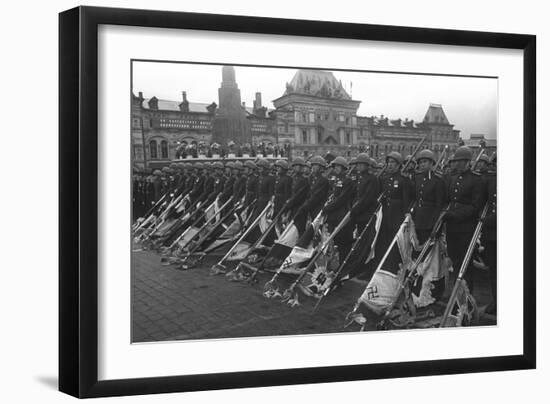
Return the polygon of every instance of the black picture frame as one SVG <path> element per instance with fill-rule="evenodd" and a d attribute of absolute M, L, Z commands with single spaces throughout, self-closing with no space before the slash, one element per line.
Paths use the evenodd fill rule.
<path fill-rule="evenodd" d="M 80 398 L 220 389 L 313 383 L 526 369 L 536 368 L 536 193 L 536 36 L 529 35 L 416 28 L 331 22 L 143 10 L 78 7 L 59 14 L 59 218 L 59 390 Z M 475 358 L 292 369 L 98 381 L 98 105 L 98 28 L 99 24 L 253 33 L 414 43 L 518 49 L 523 51 L 524 71 L 523 84 L 524 210 L 523 249 L 524 253 L 523 284 L 523 351 L 522 355 Z"/>

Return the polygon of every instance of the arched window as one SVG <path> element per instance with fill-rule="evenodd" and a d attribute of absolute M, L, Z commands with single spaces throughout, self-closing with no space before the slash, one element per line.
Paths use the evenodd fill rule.
<path fill-rule="evenodd" d="M 307 144 L 308 142 L 307 130 L 303 129 L 302 132 L 302 144 Z"/>
<path fill-rule="evenodd" d="M 149 144 L 150 152 L 150 158 L 152 159 L 156 159 L 158 158 L 157 145 L 157 144 L 156 140 L 151 140 Z"/>
<path fill-rule="evenodd" d="M 345 135 L 346 139 L 346 144 L 348 145 L 352 144 L 351 134 L 348 132 L 347 131 Z"/>
<path fill-rule="evenodd" d="M 168 158 L 168 144 L 166 140 L 162 140 L 161 143 L 161 158 L 166 159 Z"/>

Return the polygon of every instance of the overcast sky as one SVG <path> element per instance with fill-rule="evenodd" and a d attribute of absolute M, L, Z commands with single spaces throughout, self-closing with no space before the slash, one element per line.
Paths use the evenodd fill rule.
<path fill-rule="evenodd" d="M 386 116 L 391 119 L 406 118 L 422 121 L 430 103 L 441 104 L 450 122 L 460 131 L 463 138 L 469 138 L 472 133 L 485 134 L 486 138 L 497 138 L 497 79 L 485 78 L 455 77 L 359 72 L 333 71 L 335 77 L 340 80 L 348 93 L 352 92 L 352 98 L 361 102 L 358 112 L 360 116 Z M 181 92 L 186 91 L 189 102 L 218 103 L 218 89 L 221 83 L 221 65 L 203 65 L 179 63 L 133 62 L 133 94 L 142 91 L 146 99 L 155 96 L 160 99 L 181 100 Z M 235 66 L 236 80 L 241 93 L 241 100 L 251 107 L 256 92 L 261 92 L 263 105 L 271 109 L 273 100 L 283 95 L 286 82 L 290 82 L 296 73 L 294 69 Z"/>

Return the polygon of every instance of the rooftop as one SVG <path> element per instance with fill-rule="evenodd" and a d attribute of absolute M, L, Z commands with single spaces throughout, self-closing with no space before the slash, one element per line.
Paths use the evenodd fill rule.
<path fill-rule="evenodd" d="M 449 122 L 445 114 L 441 105 L 439 104 L 430 104 L 430 105 L 425 115 L 423 122 L 430 124 L 434 123 L 435 124 L 440 124 L 449 125 Z"/>
<path fill-rule="evenodd" d="M 341 81 L 338 81 L 332 72 L 317 70 L 313 70 L 299 69 L 296 73 L 290 83 L 287 83 L 284 95 L 295 93 L 304 94 L 326 98 L 333 98 L 351 100 L 350 95 L 346 92 L 341 83 Z"/>

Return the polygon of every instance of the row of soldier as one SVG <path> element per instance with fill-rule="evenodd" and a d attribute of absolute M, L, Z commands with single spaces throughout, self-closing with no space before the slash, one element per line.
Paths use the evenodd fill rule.
<path fill-rule="evenodd" d="M 485 223 L 482 243 L 485 249 L 484 260 L 489 269 L 493 302 L 486 312 L 495 312 L 496 305 L 496 158 L 490 159 L 484 155 L 478 156 L 472 168 L 473 153 L 470 148 L 462 146 L 446 161 L 437 160 L 433 152 L 427 149 L 421 151 L 413 158 L 404 159 L 397 151 L 387 154 L 383 168 L 364 152 L 349 161 L 342 157 L 336 157 L 329 162 L 321 156 L 314 156 L 307 161 L 296 157 L 290 164 L 285 160 L 279 160 L 272 164 L 264 159 L 244 162 L 178 163 L 154 172 L 153 176 L 145 177 L 138 175 L 134 176 L 134 214 L 139 218 L 162 197 L 173 199 L 181 195 L 188 196 L 191 205 L 196 207 L 207 206 L 217 198 L 221 207 L 230 198 L 245 207 L 255 203 L 255 215 L 259 214 L 271 200 L 274 205 L 274 215 L 282 210 L 289 213 L 300 233 L 304 231 L 307 222 L 322 212 L 331 232 L 349 212 L 352 218 L 338 233 L 334 239 L 340 257 L 347 257 L 356 235 L 361 233 L 381 203 L 383 217 L 375 248 L 375 256 L 382 257 L 406 216 L 411 214 L 420 243 L 428 238 L 436 221 L 442 212 L 446 228 L 448 254 L 455 268 L 461 265 L 483 207 L 488 201 L 490 208 Z M 471 264 L 465 276 L 471 291 L 474 287 L 476 269 Z"/>

